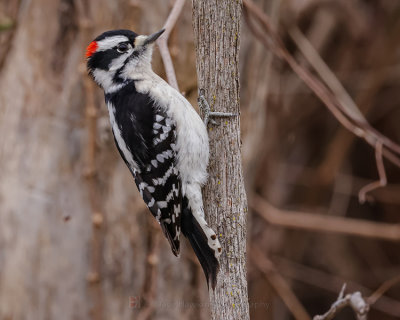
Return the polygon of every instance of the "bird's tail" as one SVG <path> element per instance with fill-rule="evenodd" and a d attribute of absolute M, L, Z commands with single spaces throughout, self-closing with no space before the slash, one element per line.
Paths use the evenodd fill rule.
<path fill-rule="evenodd" d="M 206 277 L 208 286 L 211 285 L 214 291 L 217 281 L 217 276 L 219 269 L 219 263 L 218 258 L 222 251 L 221 246 L 215 233 L 207 224 L 202 213 L 193 212 L 189 205 L 189 202 L 186 196 L 183 198 L 182 209 L 182 233 L 188 238 L 193 249 L 202 267 Z"/>

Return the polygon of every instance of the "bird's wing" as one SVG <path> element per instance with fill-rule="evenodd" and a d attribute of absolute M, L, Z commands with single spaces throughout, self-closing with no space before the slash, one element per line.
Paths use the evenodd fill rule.
<path fill-rule="evenodd" d="M 152 140 L 148 149 L 148 158 L 141 161 L 145 164 L 140 170 L 133 170 L 136 184 L 142 197 L 150 210 L 160 224 L 166 237 L 170 243 L 172 251 L 175 255 L 179 255 L 179 238 L 181 230 L 181 204 L 182 200 L 181 185 L 178 171 L 176 167 L 176 161 L 177 155 L 175 146 L 176 140 L 176 127 L 172 120 L 162 111 L 158 109 L 154 109 L 154 119 L 152 131 Z"/>
<path fill-rule="evenodd" d="M 178 171 L 176 167 L 177 152 L 175 147 L 176 141 L 176 125 L 163 109 L 156 105 L 149 95 L 138 93 L 133 84 L 126 86 L 116 94 L 105 95 L 109 109 L 114 110 L 115 123 L 118 127 L 119 140 L 126 144 L 120 147 L 119 142 L 115 139 L 119 152 L 134 176 L 136 184 L 143 199 L 153 215 L 157 219 L 170 243 L 174 255 L 179 255 L 179 238 L 181 230 L 181 205 L 182 199 L 181 184 Z M 128 152 L 134 162 L 134 166 L 125 156 L 123 152 Z"/>

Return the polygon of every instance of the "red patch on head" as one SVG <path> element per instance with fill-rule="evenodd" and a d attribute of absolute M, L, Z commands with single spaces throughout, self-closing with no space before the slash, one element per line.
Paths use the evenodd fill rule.
<path fill-rule="evenodd" d="M 87 48 L 86 53 L 86 57 L 88 58 L 92 56 L 96 51 L 98 47 L 98 45 L 96 41 L 92 41 Z"/>

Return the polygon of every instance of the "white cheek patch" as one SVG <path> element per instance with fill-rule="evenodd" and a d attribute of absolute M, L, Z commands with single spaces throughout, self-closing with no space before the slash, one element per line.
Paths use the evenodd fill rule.
<path fill-rule="evenodd" d="M 95 51 L 105 51 L 109 49 L 111 49 L 118 45 L 119 43 L 123 42 L 127 42 L 130 40 L 125 36 L 119 35 L 117 36 L 109 37 L 99 41 L 97 41 L 98 47 L 99 48 Z"/>

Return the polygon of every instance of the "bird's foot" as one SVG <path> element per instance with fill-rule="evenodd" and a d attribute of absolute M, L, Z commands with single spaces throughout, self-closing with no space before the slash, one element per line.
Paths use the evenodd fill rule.
<path fill-rule="evenodd" d="M 201 111 L 204 115 L 204 120 L 203 120 L 206 126 L 210 123 L 215 125 L 218 123 L 214 120 L 209 118 L 216 117 L 231 117 L 238 116 L 238 114 L 234 113 L 214 112 L 212 112 L 210 107 L 206 99 L 205 98 L 205 93 L 204 89 L 200 89 L 199 92 L 198 101 L 199 107 Z"/>

